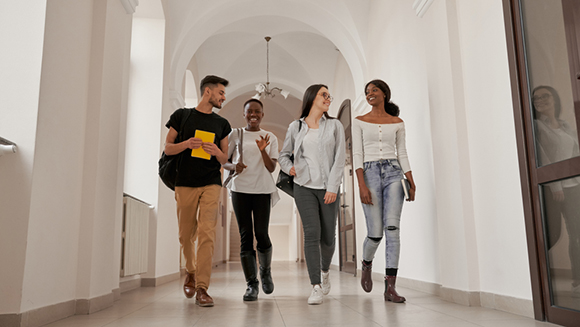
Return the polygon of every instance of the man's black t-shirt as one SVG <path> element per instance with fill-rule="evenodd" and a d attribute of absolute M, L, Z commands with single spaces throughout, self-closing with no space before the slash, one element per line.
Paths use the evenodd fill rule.
<path fill-rule="evenodd" d="M 187 149 L 179 154 L 180 158 L 176 184 L 176 186 L 199 187 L 215 184 L 221 185 L 221 175 L 220 171 L 221 165 L 214 155 L 210 160 L 203 159 L 191 156 L 191 149 Z M 185 110 L 189 110 L 190 114 L 184 126 L 184 130 L 182 136 L 182 140 L 187 140 L 195 135 L 196 130 L 200 130 L 213 133 L 215 134 L 214 143 L 219 146 L 222 139 L 228 136 L 231 131 L 231 127 L 228 121 L 224 118 L 215 113 L 208 114 L 200 112 L 194 108 L 192 109 L 186 109 L 182 108 L 175 111 L 171 116 L 166 125 L 167 128 L 173 127 L 177 132 L 181 134 L 180 127 Z"/>

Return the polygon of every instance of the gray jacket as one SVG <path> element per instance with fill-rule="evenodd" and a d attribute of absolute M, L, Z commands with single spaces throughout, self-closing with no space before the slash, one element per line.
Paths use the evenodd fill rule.
<path fill-rule="evenodd" d="M 338 119 L 329 119 L 322 115 L 319 124 L 319 145 L 318 143 L 319 154 L 320 170 L 323 174 L 322 178 L 327 192 L 338 193 L 344 170 L 346 156 L 345 151 L 345 135 L 343 126 Z M 294 121 L 289 125 L 281 152 L 278 160 L 282 171 L 289 173 L 290 169 L 294 166 L 296 171 L 295 182 L 302 185 L 306 183 L 310 180 L 310 173 L 306 161 L 303 156 L 303 151 L 302 142 L 309 128 L 302 117 L 299 121 Z M 290 158 L 294 153 L 294 163 Z M 299 124 L 303 126 L 299 129 Z"/>

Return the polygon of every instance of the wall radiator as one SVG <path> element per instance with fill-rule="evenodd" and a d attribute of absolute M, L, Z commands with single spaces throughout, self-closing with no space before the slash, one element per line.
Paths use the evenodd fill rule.
<path fill-rule="evenodd" d="M 124 201 L 122 237 L 122 242 L 121 246 L 122 250 L 121 259 L 121 277 L 145 273 L 147 272 L 148 260 L 149 217 L 154 207 L 142 201 L 128 195 L 124 193 Z"/>

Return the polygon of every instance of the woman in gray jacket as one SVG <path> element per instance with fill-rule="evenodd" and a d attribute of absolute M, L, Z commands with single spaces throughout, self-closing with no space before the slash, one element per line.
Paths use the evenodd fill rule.
<path fill-rule="evenodd" d="M 342 179 L 345 162 L 345 137 L 343 125 L 336 119 L 329 116 L 327 112 L 333 99 L 330 95 L 327 87 L 321 84 L 317 84 L 309 87 L 305 92 L 303 99 L 301 118 L 293 122 L 289 126 L 279 160 L 280 166 L 283 171 L 294 177 L 294 192 L 295 202 L 302 220 L 304 233 L 304 249 L 309 276 L 313 288 L 308 300 L 308 304 L 321 304 L 324 296 L 330 292 L 329 269 L 335 247 L 335 231 L 337 219 L 339 186 Z M 294 160 L 290 159 L 293 154 Z"/>

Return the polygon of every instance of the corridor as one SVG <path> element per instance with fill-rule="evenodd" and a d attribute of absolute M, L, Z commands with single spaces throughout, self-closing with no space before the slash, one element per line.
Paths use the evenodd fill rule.
<path fill-rule="evenodd" d="M 309 294 L 309 282 L 305 264 L 290 262 L 275 262 L 273 268 L 275 291 L 270 296 L 260 293 L 258 302 L 245 302 L 241 301 L 245 288 L 244 278 L 239 263 L 226 263 L 214 268 L 209 292 L 217 304 L 212 308 L 202 308 L 182 295 L 182 280 L 171 282 L 158 287 L 141 288 L 123 293 L 120 300 L 111 307 L 91 315 L 73 316 L 45 326 L 52 327 L 139 327 L 226 326 L 231 327 L 242 326 L 263 327 L 292 326 L 395 326 L 416 327 L 420 326 L 439 327 L 508 327 L 551 326 L 555 325 L 500 311 L 479 307 L 468 307 L 444 301 L 432 295 L 399 287 L 398 291 L 408 299 L 406 304 L 385 303 L 382 296 L 382 282 L 375 279 L 375 288 L 370 294 L 364 293 L 359 284 L 360 279 L 331 269 L 331 291 L 322 305 L 309 306 L 306 301 Z"/>

